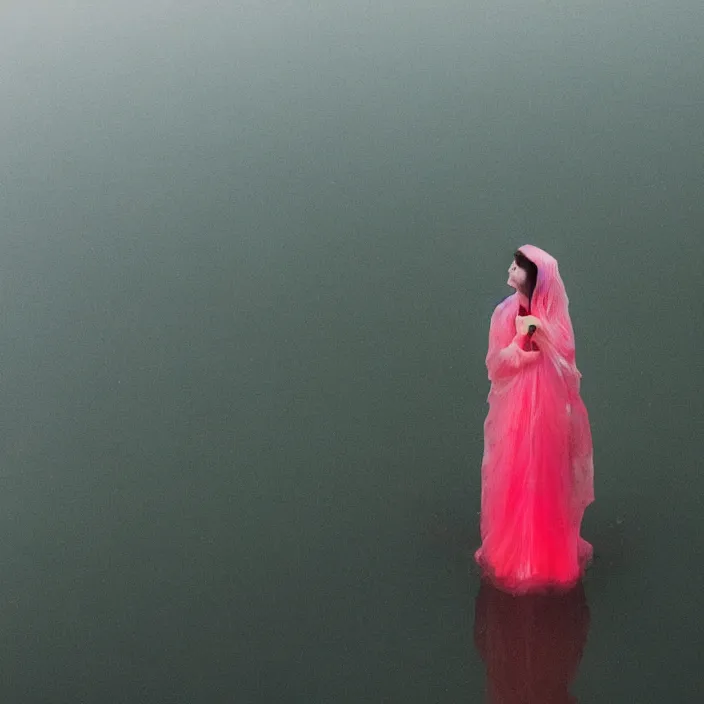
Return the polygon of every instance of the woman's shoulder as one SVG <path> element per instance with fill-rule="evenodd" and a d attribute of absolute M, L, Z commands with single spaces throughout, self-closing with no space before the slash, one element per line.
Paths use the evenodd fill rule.
<path fill-rule="evenodd" d="M 505 313 L 511 310 L 515 303 L 515 293 L 510 294 L 503 299 L 495 306 L 492 318 L 496 318 Z"/>

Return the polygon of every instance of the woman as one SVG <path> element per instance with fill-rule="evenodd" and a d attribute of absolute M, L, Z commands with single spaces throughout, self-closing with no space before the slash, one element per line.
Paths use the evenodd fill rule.
<path fill-rule="evenodd" d="M 579 393 L 581 375 L 576 367 L 574 337 L 568 310 L 568 300 L 555 258 L 538 248 L 527 244 L 516 251 L 507 282 L 516 292 L 497 306 L 491 319 L 487 365 L 491 387 L 488 399 L 490 407 L 484 429 L 484 453 L 482 467 L 481 530 L 482 544 L 475 557 L 490 578 L 509 592 L 526 592 L 551 587 L 569 588 L 578 581 L 592 553 L 592 546 L 579 536 L 584 509 L 593 501 L 592 441 L 587 412 Z"/>

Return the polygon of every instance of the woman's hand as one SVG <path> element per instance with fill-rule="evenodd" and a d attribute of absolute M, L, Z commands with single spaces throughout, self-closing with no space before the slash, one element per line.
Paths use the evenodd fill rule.
<path fill-rule="evenodd" d="M 541 321 L 536 317 L 532 315 L 526 316 L 517 316 L 515 319 L 516 330 L 518 335 L 524 336 L 530 334 L 530 327 L 534 325 L 534 332 L 540 329 L 542 325 Z"/>

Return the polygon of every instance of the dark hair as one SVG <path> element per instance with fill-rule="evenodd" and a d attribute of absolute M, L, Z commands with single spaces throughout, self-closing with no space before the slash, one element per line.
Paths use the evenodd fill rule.
<path fill-rule="evenodd" d="M 524 291 L 530 303 L 533 293 L 537 283 L 538 268 L 536 264 L 529 259 L 519 250 L 514 253 L 514 260 L 517 266 L 524 270 L 526 273 L 526 282 Z"/>

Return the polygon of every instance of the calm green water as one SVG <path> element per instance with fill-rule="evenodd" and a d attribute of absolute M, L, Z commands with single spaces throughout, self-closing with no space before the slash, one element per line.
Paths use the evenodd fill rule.
<path fill-rule="evenodd" d="M 474 636 L 479 581 L 470 558 L 478 540 L 479 476 L 487 383 L 484 362 L 489 315 L 506 290 L 504 274 L 516 246 L 531 241 L 557 256 L 568 290 L 595 442 L 598 502 L 588 511 L 584 531 L 598 555 L 584 587 L 591 622 L 573 692 L 581 702 L 698 703 L 703 695 L 700 568 L 704 551 L 701 444 L 704 417 L 701 315 L 704 205 L 704 4 L 689 2 L 397 2 L 46 2 L 11 0 L 0 5 L 0 165 L 0 291 L 3 329 L 0 364 L 0 647 L 3 702 L 235 702 L 240 703 L 481 702 L 487 675 Z"/>

